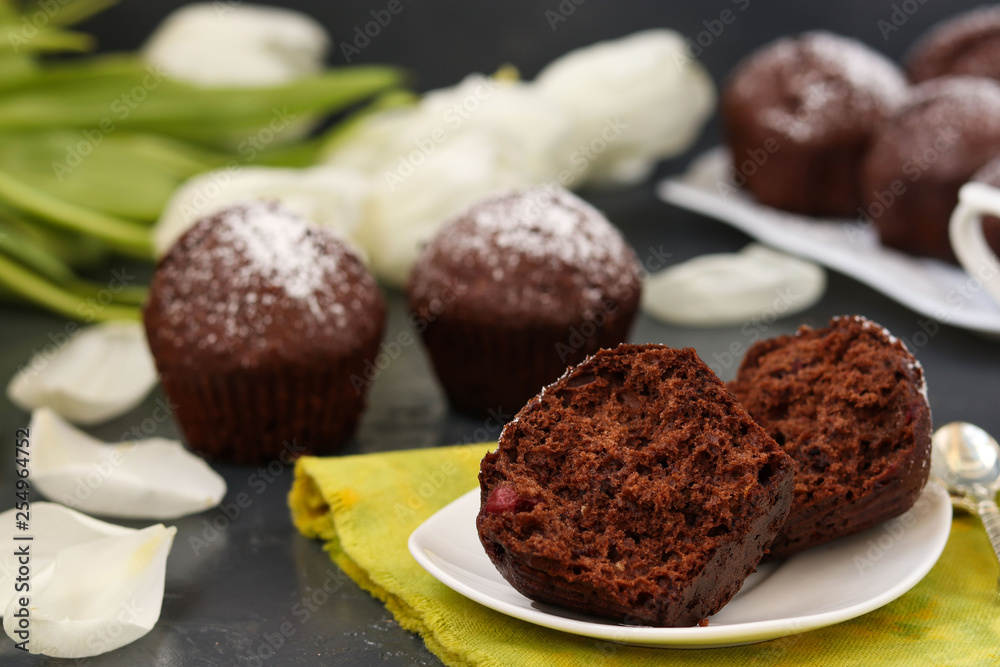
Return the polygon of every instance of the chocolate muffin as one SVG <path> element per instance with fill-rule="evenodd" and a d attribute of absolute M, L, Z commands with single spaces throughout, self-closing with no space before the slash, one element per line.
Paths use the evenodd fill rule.
<path fill-rule="evenodd" d="M 480 475 L 481 507 L 476 523 L 481 542 L 494 565 L 513 587 L 531 599 L 626 622 L 660 626 L 692 626 L 719 610 L 736 594 L 785 520 L 792 494 L 792 463 L 777 444 L 755 423 L 692 349 L 675 350 L 661 345 L 623 345 L 596 353 L 541 392 L 504 428 L 497 450 L 483 458 Z"/>
<path fill-rule="evenodd" d="M 196 223 L 170 249 L 157 266 L 144 312 L 146 334 L 165 390 L 188 445 L 209 458 L 239 463 L 256 463 L 305 452 L 324 454 L 335 451 L 352 433 L 365 402 L 364 364 L 376 355 L 384 324 L 385 304 L 372 276 L 336 233 L 299 219 L 276 204 L 260 202 L 234 206 Z"/>
<path fill-rule="evenodd" d="M 1000 155 L 989 162 L 976 172 L 970 180 L 983 183 L 1000 189 Z M 1000 254 L 1000 218 L 993 216 L 985 216 L 982 221 L 983 232 L 987 242 L 995 253 Z"/>
<path fill-rule="evenodd" d="M 937 25 L 915 44 L 906 59 L 906 68 L 909 79 L 915 83 L 945 76 L 973 76 L 1000 79 L 1000 7 L 985 6 L 958 15 Z"/>
<path fill-rule="evenodd" d="M 931 420 L 922 368 L 904 345 L 880 326 L 863 317 L 835 317 L 827 328 L 815 330 L 803 326 L 794 336 L 784 335 L 751 346 L 730 388 L 752 416 L 795 461 L 794 497 L 788 518 L 769 550 L 774 557 L 785 556 L 872 527 L 911 508 L 929 477 Z"/>
<path fill-rule="evenodd" d="M 637 310 L 641 287 L 640 267 L 630 246 L 601 213 L 563 188 L 541 187 L 493 197 L 476 204 L 443 227 L 422 252 L 411 273 L 407 289 L 412 322 L 421 336 L 449 401 L 457 409 L 475 416 L 512 414 L 567 368 L 599 349 L 624 341 Z"/>
<path fill-rule="evenodd" d="M 933 257 L 952 262 L 956 262 L 948 236 L 949 219 L 958 201 L 958 190 L 987 162 L 1000 153 L 1000 83 L 985 78 L 954 77 L 931 80 L 913 88 L 909 101 L 877 130 L 861 170 L 866 215 L 875 224 L 883 244 L 914 255 Z"/>
<path fill-rule="evenodd" d="M 726 82 L 722 99 L 722 118 L 733 161 L 734 178 L 754 195 L 760 203 L 800 214 L 820 216 L 854 216 L 862 200 L 856 173 L 873 131 L 904 99 L 907 82 L 894 64 L 860 42 L 825 32 L 809 32 L 796 37 L 783 38 L 761 49 L 742 62 Z"/>

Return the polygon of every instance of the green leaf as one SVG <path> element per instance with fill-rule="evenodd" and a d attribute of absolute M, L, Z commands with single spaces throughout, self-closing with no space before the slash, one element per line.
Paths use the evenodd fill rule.
<path fill-rule="evenodd" d="M 93 297 L 82 296 L 67 290 L 0 253 L 0 289 L 27 301 L 73 319 L 88 321 L 127 320 L 141 320 L 141 311 L 138 307 L 112 303 L 101 306 L 99 301 L 87 301 Z"/>
<path fill-rule="evenodd" d="M 0 39 L 0 52 L 6 52 L 16 54 L 26 54 L 69 51 L 74 52 L 86 52 L 92 50 L 95 45 L 95 40 L 88 34 L 58 29 L 44 28 L 36 28 L 28 33 L 21 24 L 0 23 L 0 35 L 5 35 L 7 39 Z"/>
<path fill-rule="evenodd" d="M 281 86 L 250 88 L 201 88 L 169 79 L 151 67 L 143 73 L 117 74 L 25 87 L 9 91 L 0 97 L 0 130 L 22 130 L 58 127 L 96 128 L 113 124 L 118 128 L 142 129 L 231 149 L 237 147 L 241 141 L 257 137 L 266 145 L 267 133 L 278 132 L 290 122 L 319 113 L 339 111 L 400 83 L 402 74 L 395 68 L 373 66 L 330 69 L 326 73 L 300 79 Z"/>
<path fill-rule="evenodd" d="M 116 131 L 107 134 L 100 130 L 64 130 L 0 134 L 0 170 L 16 174 L 19 180 L 30 187 L 50 194 L 72 204 L 97 210 L 110 215 L 149 222 L 156 220 L 169 198 L 181 183 L 195 174 L 223 166 L 230 159 L 227 155 L 207 152 L 167 137 Z"/>
<path fill-rule="evenodd" d="M 112 248 L 124 254 L 147 259 L 152 257 L 152 247 L 148 230 L 128 220 L 111 216 L 66 202 L 25 184 L 6 172 L 0 170 L 0 199 L 15 208 L 46 220 L 63 228 L 89 234 L 104 241 Z"/>
<path fill-rule="evenodd" d="M 30 268 L 48 280 L 59 283 L 66 283 L 72 281 L 75 277 L 71 269 L 42 245 L 16 227 L 0 218 L 0 252 Z"/>
<path fill-rule="evenodd" d="M 6 226 L 13 229 L 16 233 L 26 237 L 63 263 L 73 269 L 94 267 L 107 259 L 108 251 L 107 246 L 93 237 L 51 227 L 48 223 L 24 216 L 17 211 L 4 205 L 0 205 L 0 216 Z"/>
<path fill-rule="evenodd" d="M 63 26 L 74 25 L 118 3 L 118 0 L 69 0 L 50 16 L 52 25 Z"/>

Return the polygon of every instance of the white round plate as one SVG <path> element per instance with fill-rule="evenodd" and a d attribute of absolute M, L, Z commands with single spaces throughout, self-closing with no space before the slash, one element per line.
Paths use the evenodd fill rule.
<path fill-rule="evenodd" d="M 480 506 L 479 489 L 472 490 L 433 515 L 409 536 L 409 551 L 428 572 L 451 589 L 479 603 L 507 615 L 553 629 L 604 640 L 653 647 L 690 648 L 722 647 L 763 641 L 831 625 L 865 614 L 898 598 L 919 582 L 937 561 L 949 536 L 952 512 L 947 492 L 930 482 L 910 511 L 870 530 L 802 552 L 784 560 L 763 564 L 747 579 L 739 593 L 720 612 L 710 618 L 708 627 L 665 628 L 624 625 L 530 600 L 513 589 L 497 572 L 479 542 L 474 522 Z"/>

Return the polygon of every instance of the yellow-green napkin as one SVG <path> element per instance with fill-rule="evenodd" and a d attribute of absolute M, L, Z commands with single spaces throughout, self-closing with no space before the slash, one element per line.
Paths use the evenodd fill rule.
<path fill-rule="evenodd" d="M 554 631 L 505 616 L 469 600 L 441 584 L 417 564 L 406 549 L 410 533 L 436 511 L 477 485 L 478 464 L 492 443 L 333 458 L 304 457 L 298 460 L 290 501 L 294 523 L 305 536 L 322 539 L 333 560 L 361 586 L 385 602 L 402 627 L 422 635 L 429 649 L 449 665 L 487 665 L 501 667 L 648 665 L 802 665 L 871 667 L 875 665 L 1000 665 L 1000 604 L 996 592 L 997 565 L 984 532 L 975 518 L 962 515 L 955 519 L 947 547 L 938 563 L 922 582 L 895 602 L 859 618 L 830 627 L 749 646 L 704 650 L 654 649 L 630 647 Z"/>

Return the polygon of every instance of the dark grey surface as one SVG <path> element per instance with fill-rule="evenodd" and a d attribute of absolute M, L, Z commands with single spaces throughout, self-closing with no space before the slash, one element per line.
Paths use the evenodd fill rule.
<path fill-rule="evenodd" d="M 162 617 L 153 632 L 128 647 L 81 663 L 95 666 L 262 665 L 438 665 L 419 639 L 400 629 L 382 605 L 340 574 L 316 543 L 299 538 L 289 522 L 286 500 L 292 469 L 275 461 L 270 470 L 218 465 L 229 484 L 228 504 L 241 490 L 251 496 L 252 504 L 231 519 L 221 508 L 171 523 L 179 528 L 169 563 Z M 677 3 L 588 1 L 474 3 L 457 1 L 403 2 L 406 8 L 356 59 L 406 64 L 419 75 L 416 85 L 424 89 L 453 83 L 472 70 L 491 71 L 502 62 L 512 62 L 530 76 L 547 61 L 573 47 L 655 25 L 671 26 L 694 37 L 728 8 L 738 17 L 704 49 L 702 58 L 718 82 L 747 50 L 784 34 L 818 26 L 855 35 L 891 55 L 900 56 L 922 30 L 941 17 L 979 3 L 963 1 L 913 3 L 855 0 L 832 3 L 752 0 Z M 432 446 L 477 439 L 485 425 L 449 411 L 419 346 L 413 345 L 377 378 L 370 395 L 370 408 L 346 454 Z M 755 337 L 790 332 L 803 323 L 822 325 L 834 314 L 863 313 L 910 342 L 924 342 L 925 319 L 843 276 L 832 274 L 823 300 L 807 312 L 762 327 L 755 324 L 717 329 L 686 329 L 664 326 L 642 316 L 632 332 L 631 340 L 693 347 L 727 379 L 735 372 L 725 355 L 732 345 L 748 346 Z M 963 418 L 1000 434 L 1000 344 L 945 325 L 915 351 L 925 367 L 936 424 Z M 670 264 L 706 252 L 733 251 L 745 245 L 747 237 L 725 226 L 656 201 L 650 184 L 618 193 L 586 195 L 623 228 L 642 259 L 667 252 Z M 60 319 L 33 311 L 0 307 L 0 381 L 4 382 L 66 325 Z M 126 2 L 88 24 L 109 48 L 132 48 L 176 2 Z M 385 2 L 316 2 L 274 3 L 309 9 L 337 39 L 347 38 Z M 92 431 L 113 440 L 136 425 L 156 436 L 176 436 L 173 422 L 154 422 L 159 391 L 132 413 Z M 28 418 L 0 398 L 0 431 L 7 443 Z M 0 642 L 0 663 L 6 666 L 63 664 L 56 660 L 23 656 L 4 640 Z M 389 292 L 390 317 L 385 340 L 394 339 L 406 326 L 401 295 Z M 884 41 L 877 21 L 892 21 L 893 6 L 920 7 Z M 0 510 L 11 506 L 12 452 L 0 457 L 3 483 Z M 552 31 L 545 11 L 559 11 L 560 5 L 576 9 Z M 714 121 L 699 144 L 709 146 L 719 139 Z M 661 175 L 678 169 L 682 160 L 661 167 Z"/>

